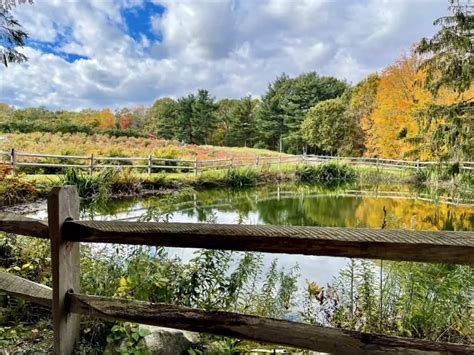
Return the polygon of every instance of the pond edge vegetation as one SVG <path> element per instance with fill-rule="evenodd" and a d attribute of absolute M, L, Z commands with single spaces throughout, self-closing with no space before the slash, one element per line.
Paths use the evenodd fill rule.
<path fill-rule="evenodd" d="M 107 168 L 93 174 L 89 174 L 78 169 L 73 168 L 67 169 L 63 175 L 12 175 L 8 167 L 0 168 L 0 206 L 10 206 L 20 203 L 31 202 L 39 198 L 44 198 L 51 187 L 59 185 L 75 185 L 81 197 L 87 199 L 103 199 L 127 196 L 137 196 L 163 193 L 171 190 L 176 191 L 188 188 L 202 188 L 225 187 L 239 188 L 243 187 L 284 182 L 291 182 L 309 184 L 321 184 L 329 186 L 335 186 L 363 181 L 373 183 L 407 183 L 411 184 L 424 183 L 432 176 L 429 172 L 424 171 L 420 174 L 405 170 L 357 166 L 355 167 L 342 162 L 331 161 L 321 164 L 293 163 L 280 166 L 240 167 L 218 170 L 203 170 L 196 174 L 192 173 L 166 173 L 142 174 L 133 172 L 129 169 Z M 462 181 L 468 178 L 464 177 L 456 179 Z M 460 174 L 466 176 L 472 174 Z M 444 174 L 444 178 L 449 176 Z"/>

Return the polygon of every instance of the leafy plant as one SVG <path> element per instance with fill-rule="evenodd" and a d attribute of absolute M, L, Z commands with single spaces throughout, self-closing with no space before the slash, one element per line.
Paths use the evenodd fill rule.
<path fill-rule="evenodd" d="M 142 328 L 139 325 L 127 322 L 123 323 L 118 323 L 112 327 L 111 332 L 107 338 L 107 344 L 118 345 L 120 354 L 127 355 L 142 355 L 151 354 L 150 350 L 146 346 L 143 341 L 143 338 L 152 333 L 148 329 Z"/>

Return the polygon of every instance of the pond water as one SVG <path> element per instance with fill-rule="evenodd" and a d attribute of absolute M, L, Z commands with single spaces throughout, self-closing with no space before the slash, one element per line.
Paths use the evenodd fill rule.
<path fill-rule="evenodd" d="M 442 230 L 471 231 L 474 226 L 474 201 L 434 194 L 404 186 L 341 187 L 330 189 L 319 186 L 295 185 L 275 185 L 236 189 L 227 188 L 198 191 L 191 190 L 173 194 L 141 198 L 129 198 L 112 200 L 105 203 L 85 204 L 82 214 L 83 219 L 162 221 L 179 222 L 193 222 L 319 226 L 356 227 L 380 228 L 384 219 L 384 207 L 387 213 L 386 218 L 388 228 L 397 228 L 427 230 Z M 265 254 L 264 263 L 268 266 L 274 258 L 278 258 L 280 266 L 289 268 L 297 263 L 300 268 L 300 283 L 307 279 L 322 285 L 327 284 L 349 260 L 345 258 L 274 254 Z M 191 259 L 194 249 L 168 248 L 169 253 L 185 260 Z M 45 210 L 35 215 L 45 218 Z"/>

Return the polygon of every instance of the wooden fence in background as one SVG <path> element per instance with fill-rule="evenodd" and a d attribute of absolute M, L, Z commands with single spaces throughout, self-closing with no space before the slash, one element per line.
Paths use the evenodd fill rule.
<path fill-rule="evenodd" d="M 51 245 L 52 289 L 7 273 L 0 273 L 0 291 L 52 308 L 54 332 L 54 349 L 57 354 L 71 354 L 79 336 L 79 315 L 86 315 L 111 320 L 119 320 L 181 329 L 284 345 L 324 352 L 343 354 L 358 354 L 390 352 L 414 353 L 418 351 L 437 353 L 474 353 L 474 346 L 381 335 L 222 311 L 209 311 L 167 304 L 161 304 L 80 294 L 80 242 L 183 247 L 313 255 L 317 255 L 474 265 L 474 232 L 386 230 L 367 229 L 255 225 L 238 225 L 102 221 L 79 221 L 79 198 L 73 186 L 52 189 L 48 199 L 48 221 L 41 221 L 11 214 L 0 215 L 0 230 L 50 240 Z"/>
<path fill-rule="evenodd" d="M 146 157 L 106 157 L 90 155 L 61 155 L 17 152 L 14 148 L 9 151 L 0 152 L 0 161 L 10 166 L 13 172 L 20 168 L 28 167 L 49 168 L 76 168 L 86 170 L 91 174 L 96 170 L 106 168 L 116 168 L 139 169 L 150 174 L 159 171 L 183 171 L 196 172 L 208 169 L 228 169 L 236 167 L 254 167 L 275 165 L 279 167 L 283 164 L 294 163 L 323 163 L 329 161 L 338 161 L 353 165 L 366 166 L 371 166 L 379 168 L 410 169 L 422 170 L 441 163 L 433 161 L 420 161 L 359 157 L 343 157 L 312 155 L 285 155 L 245 157 L 233 156 L 221 159 L 207 159 L 203 160 L 193 159 L 175 159 L 160 157 L 154 157 L 150 154 Z M 463 171 L 474 171 L 474 162 L 462 162 L 458 168 Z"/>

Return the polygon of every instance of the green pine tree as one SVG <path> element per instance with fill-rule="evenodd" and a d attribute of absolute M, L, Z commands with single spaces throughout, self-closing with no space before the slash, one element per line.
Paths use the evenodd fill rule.
<path fill-rule="evenodd" d="M 416 52 L 429 57 L 420 64 L 419 70 L 426 71 L 427 75 L 424 85 L 435 97 L 443 87 L 449 89 L 459 94 L 460 100 L 453 104 L 447 105 L 431 105 L 419 113 L 422 131 L 419 137 L 415 137 L 413 142 L 426 147 L 441 159 L 448 158 L 457 160 L 470 159 L 474 156 L 474 97 L 466 97 L 462 96 L 472 87 L 474 79 L 474 5 L 469 1 L 450 0 L 450 9 L 452 15 L 438 18 L 433 24 L 442 27 L 431 39 L 422 38 Z M 430 134 L 430 127 L 436 127 L 435 131 Z"/>

